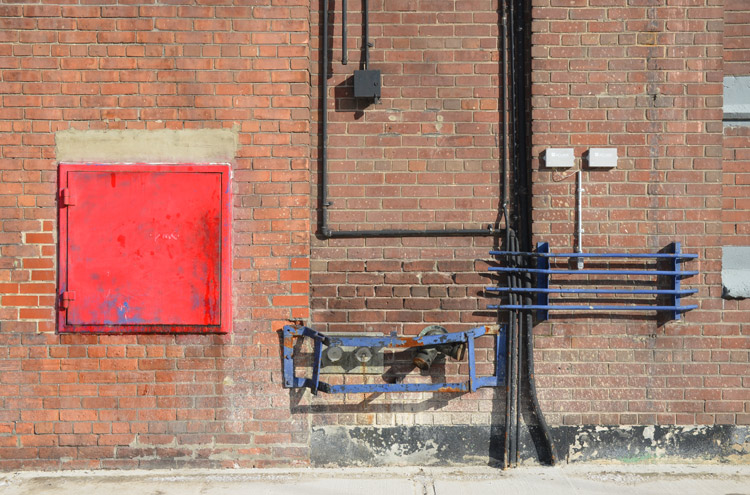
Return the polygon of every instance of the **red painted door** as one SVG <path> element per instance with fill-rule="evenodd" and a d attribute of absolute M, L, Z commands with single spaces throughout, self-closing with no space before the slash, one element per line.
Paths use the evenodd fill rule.
<path fill-rule="evenodd" d="M 64 331 L 143 332 L 203 332 L 228 331 L 228 283 L 229 219 L 228 167 L 140 166 L 62 166 L 61 170 L 61 238 L 61 287 L 62 313 L 59 328 Z"/>

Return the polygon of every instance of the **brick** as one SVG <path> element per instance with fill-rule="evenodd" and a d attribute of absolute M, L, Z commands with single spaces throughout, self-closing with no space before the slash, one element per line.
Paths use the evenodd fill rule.
<path fill-rule="evenodd" d="M 325 240 L 314 235 L 317 225 L 319 101 L 319 13 L 293 1 L 248 7 L 223 5 L 5 5 L 0 10 L 8 28 L 0 33 L 0 82 L 4 120 L 0 121 L 0 245 L 0 317 L 4 336 L 19 339 L 4 349 L 14 370 L 4 370 L 0 382 L 16 391 L 44 384 L 46 411 L 4 407 L 0 425 L 15 423 L 12 441 L 39 443 L 32 448 L 0 445 L 4 468 L 173 467 L 177 457 L 197 463 L 218 457 L 256 466 L 307 461 L 307 420 L 289 413 L 288 392 L 267 384 L 279 382 L 277 329 L 289 318 L 305 318 L 318 330 L 369 331 L 414 335 L 431 322 L 455 330 L 498 320 L 494 313 L 483 311 L 487 251 L 502 246 L 503 238 L 418 237 Z M 720 246 L 750 244 L 746 173 L 750 135 L 722 126 L 719 95 L 722 75 L 750 74 L 744 2 L 728 1 L 723 11 L 707 2 L 691 2 L 686 14 L 673 18 L 674 8 L 642 6 L 620 0 L 552 0 L 533 5 L 531 80 L 533 131 L 529 139 L 533 185 L 533 241 L 549 241 L 559 250 L 573 249 L 574 191 L 573 178 L 541 168 L 538 158 L 547 147 L 574 147 L 577 165 L 590 146 L 618 147 L 618 170 L 585 170 L 584 247 L 591 250 L 657 251 L 676 239 L 700 257 L 701 275 L 683 282 L 701 292 L 684 300 L 701 305 L 681 322 L 660 322 L 653 314 L 556 317 L 535 327 L 540 397 L 553 423 L 650 424 L 747 422 L 746 303 L 720 299 Z M 240 147 L 234 165 L 235 328 L 232 337 L 54 335 L 57 252 L 55 131 L 69 129 L 199 129 L 208 127 L 237 128 Z M 501 132 L 497 11 L 487 2 L 468 2 L 457 12 L 453 2 L 387 2 L 371 13 L 372 65 L 383 70 L 383 102 L 375 106 L 353 100 L 349 71 L 334 57 L 330 86 L 329 191 L 331 228 L 349 229 L 474 227 L 499 222 Z M 429 414 L 431 424 L 489 421 L 494 405 L 479 394 L 458 398 Z M 412 424 L 414 415 L 326 411 L 313 418 L 314 424 Z M 487 348 L 478 345 L 480 370 L 490 369 Z M 359 52 L 351 49 L 349 70 L 358 63 Z M 136 432 L 143 448 L 132 447 Z M 449 362 L 448 375 L 460 369 Z M 234 396 L 231 414 L 224 406 Z"/>

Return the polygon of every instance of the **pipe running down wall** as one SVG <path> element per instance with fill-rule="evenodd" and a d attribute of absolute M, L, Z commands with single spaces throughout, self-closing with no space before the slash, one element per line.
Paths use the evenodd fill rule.
<path fill-rule="evenodd" d="M 529 55 L 528 8 L 524 0 L 505 0 L 500 4 L 502 65 L 501 72 L 502 127 L 501 146 L 501 215 L 497 225 L 504 221 L 505 247 L 507 251 L 530 251 L 531 245 L 530 154 L 527 141 L 530 125 L 527 117 L 529 101 L 527 65 L 526 61 Z M 508 345 L 506 388 L 506 414 L 504 447 L 504 463 L 506 467 L 517 464 L 523 393 L 524 385 L 527 399 L 530 403 L 529 410 L 536 420 L 548 463 L 555 465 L 556 455 L 550 432 L 538 403 L 534 375 L 533 316 L 531 311 L 509 310 Z M 323 0 L 321 89 L 320 174 L 319 205 L 320 210 L 318 235 L 324 239 L 349 238 L 424 237 L 475 237 L 498 236 L 504 232 L 492 225 L 481 228 L 459 229 L 424 229 L 332 230 L 329 224 L 329 209 L 332 205 L 328 192 L 328 120 L 330 9 L 329 0 Z M 531 273 L 517 271 L 508 275 L 511 287 L 531 289 L 532 285 Z M 532 305 L 532 294 L 511 292 L 511 303 L 522 307 Z M 367 2 L 364 3 L 365 68 L 369 68 L 369 52 Z M 508 208 L 511 176 L 514 182 L 512 208 Z M 528 262 L 519 256 L 507 261 L 519 265 Z"/>

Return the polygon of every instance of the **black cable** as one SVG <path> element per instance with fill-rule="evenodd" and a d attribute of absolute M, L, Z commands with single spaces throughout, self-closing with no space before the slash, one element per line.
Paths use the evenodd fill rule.
<path fill-rule="evenodd" d="M 514 148 L 514 171 L 518 176 L 518 197 L 519 236 L 521 240 L 520 250 L 526 252 L 531 251 L 532 230 L 531 230 L 530 175 L 527 167 L 528 153 L 526 143 L 529 130 L 527 119 L 529 99 L 526 92 L 528 86 L 526 65 L 527 51 L 527 38 L 523 31 L 527 14 L 523 0 L 512 0 L 519 3 L 518 8 L 512 21 L 511 42 L 512 69 L 514 73 L 512 88 L 514 88 L 513 109 L 515 113 Z M 520 332 L 525 338 L 527 361 L 527 371 L 526 375 L 531 409 L 541 430 L 551 465 L 556 464 L 556 455 L 552 437 L 539 403 L 534 373 L 533 314 L 530 310 L 524 310 Z M 524 276 L 524 288 L 531 288 L 532 284 L 531 274 L 527 272 Z M 531 295 L 527 293 L 522 299 L 524 305 L 530 305 L 532 301 Z"/>

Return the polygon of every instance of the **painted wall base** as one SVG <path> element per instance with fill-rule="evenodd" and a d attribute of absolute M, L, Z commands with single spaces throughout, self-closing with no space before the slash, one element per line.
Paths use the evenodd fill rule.
<path fill-rule="evenodd" d="M 461 425 L 450 426 L 347 427 L 343 426 L 314 427 L 311 438 L 311 462 L 315 466 L 463 465 L 499 465 L 502 455 L 504 427 Z M 731 462 L 750 463 L 750 427 L 729 425 L 697 426 L 606 426 L 586 425 L 551 427 L 559 459 L 563 462 L 603 461 L 638 462 L 668 461 L 691 462 Z M 538 458 L 531 435 L 525 429 L 520 442 L 520 461 L 524 463 L 536 463 Z"/>

